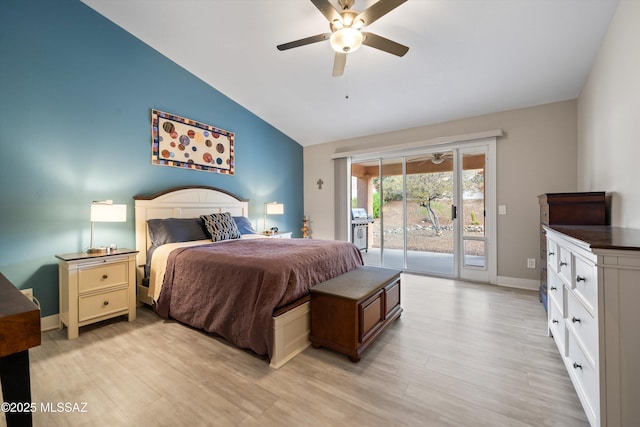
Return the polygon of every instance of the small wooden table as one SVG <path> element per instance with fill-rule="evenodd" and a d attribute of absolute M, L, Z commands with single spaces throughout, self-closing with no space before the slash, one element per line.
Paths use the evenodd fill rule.
<path fill-rule="evenodd" d="M 40 345 L 41 341 L 40 310 L 7 279 L 0 272 L 0 380 L 2 384 L 3 401 L 10 404 L 29 404 L 31 400 L 29 363 L 28 349 Z M 8 427 L 32 426 L 32 415 L 30 411 L 23 412 L 5 412 Z"/>
<path fill-rule="evenodd" d="M 374 267 L 365 266 L 350 271 L 311 288 L 311 330 L 309 338 L 314 348 L 326 347 L 347 355 L 352 362 L 359 362 L 362 353 L 390 323 L 401 315 L 402 311 L 400 304 L 400 271 Z"/>

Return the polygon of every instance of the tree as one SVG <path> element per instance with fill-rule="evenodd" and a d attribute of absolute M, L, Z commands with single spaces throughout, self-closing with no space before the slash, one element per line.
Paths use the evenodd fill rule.
<path fill-rule="evenodd" d="M 453 185 L 452 178 L 450 173 L 436 172 L 434 173 L 427 173 L 407 175 L 406 186 L 407 201 L 414 201 L 420 206 L 426 208 L 428 217 L 437 235 L 441 235 L 442 231 L 437 213 L 433 210 L 432 202 L 445 199 L 451 200 L 453 192 Z"/>
<path fill-rule="evenodd" d="M 373 184 L 378 196 L 382 194 L 382 204 L 394 200 L 402 200 L 405 189 L 407 202 L 414 202 L 426 209 L 429 221 L 432 225 L 437 235 L 441 234 L 442 230 L 437 212 L 434 208 L 434 203 L 440 201 L 446 201 L 450 203 L 453 196 L 453 180 L 451 172 L 432 172 L 406 175 L 406 184 L 400 175 L 388 176 L 373 179 Z M 482 168 L 477 170 L 463 170 L 463 191 L 469 193 L 484 192 L 484 177 Z M 382 181 L 382 188 L 379 187 Z"/>
<path fill-rule="evenodd" d="M 439 172 L 437 173 L 430 173 L 407 175 L 406 182 L 406 196 L 408 202 L 412 201 L 427 209 L 428 221 L 432 224 L 437 235 L 440 235 L 442 231 L 439 220 L 438 215 L 433 208 L 432 202 L 443 199 L 451 199 L 453 190 L 451 174 Z M 374 178 L 373 183 L 377 193 L 382 193 L 383 203 L 394 200 L 402 200 L 404 192 L 402 176 L 396 175 L 382 177 L 382 190 L 380 187 L 380 178 Z"/>

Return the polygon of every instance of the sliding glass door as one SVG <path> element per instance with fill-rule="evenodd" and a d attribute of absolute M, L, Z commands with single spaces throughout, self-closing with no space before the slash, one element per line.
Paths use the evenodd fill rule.
<path fill-rule="evenodd" d="M 406 268 L 409 270 L 447 276 L 454 276 L 455 266 L 454 248 L 455 234 L 454 219 L 452 215 L 454 203 L 454 176 L 453 171 L 454 159 L 452 150 L 433 154 L 410 156 L 406 158 L 406 207 L 405 211 L 406 223 L 406 247 L 407 259 Z"/>
<path fill-rule="evenodd" d="M 362 250 L 366 265 L 379 266 L 448 277 L 456 277 L 487 282 L 491 281 L 489 257 L 490 220 L 493 210 L 487 207 L 488 191 L 493 189 L 487 178 L 495 174 L 487 170 L 489 148 L 488 144 L 474 144 L 464 147 L 451 147 L 437 151 L 425 149 L 404 155 L 383 157 L 371 159 L 351 159 L 351 207 L 365 210 L 371 221 L 366 228 L 368 246 Z"/>
<path fill-rule="evenodd" d="M 460 181 L 459 198 L 460 234 L 460 277 L 471 280 L 488 281 L 487 256 L 487 228 L 486 181 L 487 149 L 482 147 L 466 148 L 458 150 L 460 169 L 459 173 Z"/>

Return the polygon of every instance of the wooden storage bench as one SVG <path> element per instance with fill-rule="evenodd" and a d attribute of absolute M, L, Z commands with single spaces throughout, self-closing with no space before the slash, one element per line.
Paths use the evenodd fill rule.
<path fill-rule="evenodd" d="M 311 330 L 309 339 L 314 348 L 326 347 L 345 354 L 354 362 L 359 362 L 362 353 L 386 327 L 389 323 L 399 317 L 403 311 L 400 305 L 400 271 L 375 267 L 363 266 L 311 288 Z"/>

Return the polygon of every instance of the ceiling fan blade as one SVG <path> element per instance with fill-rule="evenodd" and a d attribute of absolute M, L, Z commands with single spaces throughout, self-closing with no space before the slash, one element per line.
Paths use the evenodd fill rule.
<path fill-rule="evenodd" d="M 342 22 L 342 18 L 339 13 L 331 3 L 327 0 L 310 0 L 322 14 L 327 18 L 330 23 L 336 20 Z"/>
<path fill-rule="evenodd" d="M 325 33 L 309 37 L 294 41 L 278 45 L 277 49 L 281 51 L 314 43 L 330 39 L 331 33 Z"/>
<path fill-rule="evenodd" d="M 404 56 L 408 51 L 409 47 L 403 45 L 373 33 L 363 32 L 364 37 L 363 44 L 386 52 L 400 57 Z"/>
<path fill-rule="evenodd" d="M 369 25 L 399 6 L 408 0 L 380 0 L 360 13 L 355 19 L 355 21 L 360 20 L 364 22 L 363 26 Z"/>
<path fill-rule="evenodd" d="M 337 77 L 343 75 L 346 64 L 347 53 L 336 53 L 335 56 L 332 76 Z"/>

